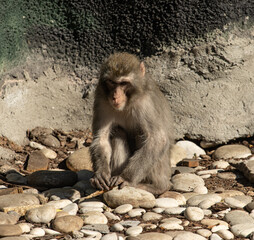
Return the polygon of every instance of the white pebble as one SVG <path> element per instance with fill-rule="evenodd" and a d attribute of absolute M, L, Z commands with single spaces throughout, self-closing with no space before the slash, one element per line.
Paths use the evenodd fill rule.
<path fill-rule="evenodd" d="M 105 235 L 100 239 L 103 240 L 118 240 L 118 237 L 116 233 L 110 233 Z"/>
<path fill-rule="evenodd" d="M 44 146 L 43 145 L 33 141 L 30 141 L 29 143 L 30 147 L 34 148 L 35 149 L 40 149 L 40 150 L 46 147 Z"/>
<path fill-rule="evenodd" d="M 111 229 L 113 231 L 120 232 L 124 230 L 124 227 L 119 223 L 117 223 L 113 225 Z"/>
<path fill-rule="evenodd" d="M 183 226 L 179 225 L 178 223 L 172 222 L 167 222 L 160 224 L 159 227 L 164 230 L 182 230 L 184 229 Z"/>
<path fill-rule="evenodd" d="M 187 207 L 184 213 L 184 215 L 188 220 L 193 221 L 199 221 L 203 219 L 204 217 L 204 213 L 202 209 L 197 207 Z"/>
<path fill-rule="evenodd" d="M 130 211 L 131 209 L 132 211 L 133 206 L 130 204 L 125 204 L 118 206 L 114 211 L 115 213 L 120 214 L 124 214 Z"/>
<path fill-rule="evenodd" d="M 41 237 L 45 235 L 45 231 L 41 228 L 35 228 L 31 230 L 30 233 L 32 235 L 36 236 L 37 237 Z"/>
<path fill-rule="evenodd" d="M 164 213 L 171 214 L 182 214 L 185 210 L 187 208 L 183 207 L 177 207 L 175 208 L 169 208 L 165 209 Z"/>
<path fill-rule="evenodd" d="M 206 174 L 199 176 L 203 179 L 207 179 L 211 177 L 211 174 Z"/>
<path fill-rule="evenodd" d="M 29 233 L 31 229 L 32 224 L 26 223 L 20 223 L 18 224 L 22 230 L 23 233 Z"/>
<path fill-rule="evenodd" d="M 197 233 L 202 236 L 207 238 L 211 236 L 212 234 L 212 232 L 207 229 L 199 229 L 198 228 Z"/>
<path fill-rule="evenodd" d="M 115 220 L 119 221 L 120 219 L 118 216 L 110 212 L 106 211 L 105 213 L 104 211 L 104 214 L 107 218 L 111 220 Z"/>
<path fill-rule="evenodd" d="M 63 211 L 67 212 L 69 215 L 76 215 L 78 211 L 78 205 L 76 203 L 72 203 L 63 208 Z"/>
<path fill-rule="evenodd" d="M 210 240 L 222 240 L 222 239 L 218 234 L 214 233 L 210 236 Z"/>
<path fill-rule="evenodd" d="M 105 207 L 105 204 L 103 202 L 95 201 L 90 201 L 86 202 L 83 202 L 79 204 L 80 209 L 81 208 L 86 207 L 97 207 L 101 208 Z"/>
<path fill-rule="evenodd" d="M 79 212 L 82 213 L 86 213 L 91 211 L 102 212 L 104 211 L 103 208 L 97 207 L 84 207 L 80 209 Z"/>
<path fill-rule="evenodd" d="M 219 225 L 212 227 L 211 231 L 214 233 L 215 232 L 222 230 L 227 230 L 228 228 L 228 226 L 222 225 Z"/>
<path fill-rule="evenodd" d="M 142 234 L 143 228 L 140 226 L 133 226 L 135 227 L 131 227 L 126 230 L 126 234 L 129 236 L 136 236 L 140 234 L 141 232 Z"/>
<path fill-rule="evenodd" d="M 216 168 L 219 169 L 217 168 L 223 169 L 227 168 L 230 164 L 227 162 L 223 160 L 218 160 L 220 161 L 216 161 L 212 163 L 212 168 Z"/>
<path fill-rule="evenodd" d="M 222 238 L 226 240 L 229 240 L 234 239 L 234 234 L 232 233 L 228 230 L 220 230 L 217 232 L 215 233 L 217 234 Z"/>
<path fill-rule="evenodd" d="M 141 216 L 144 212 L 145 214 L 146 210 L 141 208 L 135 208 L 137 209 L 133 209 L 128 212 L 128 214 L 130 217 L 134 217 Z"/>
<path fill-rule="evenodd" d="M 156 213 L 161 213 L 166 209 L 162 208 L 153 208 L 152 211 Z"/>
<path fill-rule="evenodd" d="M 95 240 L 99 239 L 97 240 L 101 239 L 102 235 L 100 232 L 89 230 L 81 229 L 80 232 L 85 233 L 83 234 L 87 237 L 92 237 L 92 239 L 97 239 Z"/>
<path fill-rule="evenodd" d="M 51 229 L 45 228 L 44 229 L 45 233 L 51 235 L 60 235 L 61 233 L 57 231 Z"/>
<path fill-rule="evenodd" d="M 47 205 L 51 205 L 55 207 L 57 209 L 61 209 L 72 203 L 72 201 L 68 199 L 60 199 L 62 200 L 51 201 L 46 204 Z"/>
<path fill-rule="evenodd" d="M 164 208 L 178 207 L 178 203 L 175 199 L 171 198 L 157 198 L 156 201 L 155 207 Z"/>
<path fill-rule="evenodd" d="M 208 189 L 204 186 L 196 186 L 198 187 L 194 188 L 193 192 L 201 194 L 207 194 L 208 193 Z"/>
<path fill-rule="evenodd" d="M 43 148 L 42 150 L 41 148 L 41 152 L 45 155 L 44 156 L 50 159 L 55 159 L 57 157 L 57 153 L 56 152 L 52 150 L 47 148 Z"/>

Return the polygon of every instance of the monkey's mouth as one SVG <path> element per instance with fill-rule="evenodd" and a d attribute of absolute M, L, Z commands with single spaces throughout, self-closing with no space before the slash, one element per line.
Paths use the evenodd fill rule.
<path fill-rule="evenodd" d="M 112 106 L 115 110 L 120 111 L 122 111 L 124 109 L 125 105 L 124 103 L 116 103 L 112 102 Z"/>

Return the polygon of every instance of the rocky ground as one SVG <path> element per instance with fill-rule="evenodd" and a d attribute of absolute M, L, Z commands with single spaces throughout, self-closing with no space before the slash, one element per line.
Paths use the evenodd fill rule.
<path fill-rule="evenodd" d="M 88 147 L 92 140 L 90 130 L 69 132 L 38 127 L 27 133 L 27 145 L 22 147 L 10 141 L 4 137 L 0 137 L 0 238 L 5 239 L 86 239 L 119 240 L 124 239 L 133 240 L 138 239 L 155 240 L 178 240 L 185 239 L 192 240 L 212 239 L 254 239 L 252 235 L 254 231 L 254 190 L 253 186 L 254 178 L 254 138 L 238 139 L 226 145 L 217 146 L 212 143 L 201 141 L 195 143 L 187 140 L 178 141 L 173 150 L 172 158 L 173 172 L 172 182 L 173 189 L 159 196 L 155 196 L 145 191 L 128 187 L 121 190 L 115 189 L 97 196 L 97 192 L 89 185 L 89 179 L 92 175 Z"/>

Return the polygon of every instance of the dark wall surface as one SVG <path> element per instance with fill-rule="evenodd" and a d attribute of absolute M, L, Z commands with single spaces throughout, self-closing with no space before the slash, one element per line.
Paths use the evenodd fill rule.
<path fill-rule="evenodd" d="M 113 51 L 127 51 L 138 54 L 142 57 L 160 53 L 165 47 L 177 45 L 187 42 L 191 43 L 201 37 L 208 36 L 211 31 L 217 28 L 221 29 L 228 23 L 238 22 L 243 27 L 247 16 L 251 21 L 254 14 L 254 0 L 248 0 L 159 0 L 155 1 L 139 0 L 123 0 L 119 1 L 109 0 L 1 0 L 0 9 L 0 68 L 5 66 L 7 62 L 13 62 L 29 50 L 38 49 L 46 56 L 51 56 L 58 60 L 63 60 L 70 64 L 76 64 L 95 65 L 101 62 L 103 58 Z"/>

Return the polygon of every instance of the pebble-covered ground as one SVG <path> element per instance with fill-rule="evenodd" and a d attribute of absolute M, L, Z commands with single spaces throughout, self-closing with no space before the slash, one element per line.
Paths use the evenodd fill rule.
<path fill-rule="evenodd" d="M 28 139 L 26 146 L 22 147 L 15 144 L 4 137 L 0 137 L 0 238 L 12 240 L 41 239 L 72 239 L 133 240 L 137 239 L 144 240 L 197 240 L 208 239 L 212 240 L 227 239 L 254 239 L 254 190 L 253 186 L 254 178 L 254 137 L 236 140 L 226 145 L 217 145 L 203 141 L 195 142 L 184 140 L 176 142 L 172 155 L 173 175 L 171 180 L 173 188 L 158 197 L 142 190 L 128 187 L 119 190 L 115 188 L 108 192 L 101 194 L 90 186 L 89 180 L 92 175 L 88 147 L 93 139 L 89 130 L 81 131 L 66 132 L 39 127 L 27 132 Z"/>

